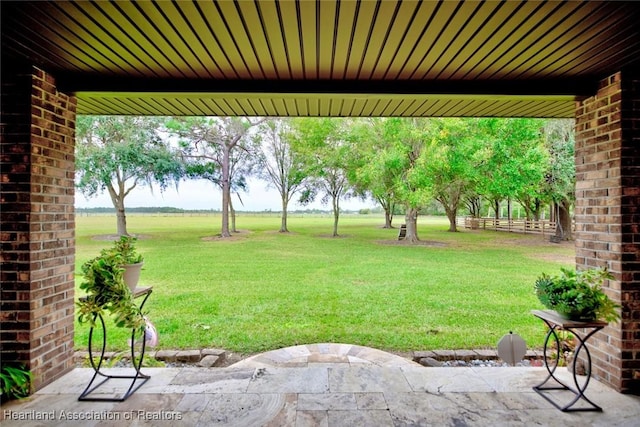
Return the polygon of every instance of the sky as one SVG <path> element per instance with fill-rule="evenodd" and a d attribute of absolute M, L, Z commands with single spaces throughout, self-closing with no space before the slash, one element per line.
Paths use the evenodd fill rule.
<path fill-rule="evenodd" d="M 125 208 L 142 207 L 172 207 L 190 210 L 198 209 L 207 210 L 221 210 L 221 191 L 210 182 L 205 180 L 191 180 L 180 182 L 178 189 L 171 187 L 162 192 L 155 186 L 152 191 L 147 187 L 135 188 L 125 199 Z M 282 211 L 279 192 L 273 189 L 266 189 L 267 185 L 264 181 L 249 180 L 249 192 L 240 194 L 243 205 L 234 194 L 232 201 L 234 208 L 238 211 Z M 98 196 L 87 199 L 82 193 L 76 190 L 75 208 L 113 207 L 110 197 L 106 191 Z M 341 210 L 356 210 L 376 207 L 376 203 L 370 200 L 364 202 L 358 199 L 340 200 Z M 295 194 L 287 210 L 293 211 L 297 210 L 314 209 L 331 210 L 330 202 L 323 206 L 319 199 L 309 205 L 305 206 L 295 203 L 299 195 Z"/>

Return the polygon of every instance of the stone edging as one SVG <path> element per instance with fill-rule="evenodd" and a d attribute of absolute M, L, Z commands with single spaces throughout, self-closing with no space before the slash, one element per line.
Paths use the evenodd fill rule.
<path fill-rule="evenodd" d="M 199 350 L 170 350 L 146 351 L 145 358 L 152 358 L 158 361 L 169 363 L 178 363 L 191 364 L 203 367 L 218 367 L 225 364 L 227 357 L 227 351 L 219 349 L 203 349 Z M 105 352 L 104 359 L 109 360 L 115 357 L 124 360 L 128 360 L 130 355 L 129 352 Z M 89 355 L 88 351 L 77 351 L 74 355 L 74 360 L 76 364 L 81 364 L 88 359 Z"/>
<path fill-rule="evenodd" d="M 436 366 L 440 366 L 441 362 L 448 361 L 461 360 L 467 362 L 475 360 L 490 360 L 495 361 L 500 359 L 496 350 L 484 349 L 486 350 L 443 350 L 421 351 L 414 351 L 412 360 L 422 365 L 431 367 Z M 543 360 L 543 352 L 539 350 L 528 350 L 523 358 L 526 360 Z"/>
<path fill-rule="evenodd" d="M 229 356 L 225 350 L 217 349 L 195 350 L 167 350 L 147 351 L 145 357 L 152 358 L 158 361 L 168 363 L 196 365 L 202 367 L 220 367 L 225 366 Z M 486 349 L 482 350 L 441 350 L 413 351 L 412 361 L 428 367 L 440 366 L 442 362 L 458 360 L 469 362 L 475 360 L 489 360 L 493 361 L 500 360 L 496 350 Z M 105 352 L 105 360 L 116 359 L 129 360 L 129 352 Z M 543 360 L 542 350 L 528 350 L 524 358 L 526 360 Z M 74 362 L 79 365 L 88 359 L 89 355 L 87 351 L 77 351 L 74 355 Z"/>

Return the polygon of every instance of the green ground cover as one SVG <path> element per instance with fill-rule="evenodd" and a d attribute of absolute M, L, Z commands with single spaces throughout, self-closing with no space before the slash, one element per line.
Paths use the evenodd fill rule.
<path fill-rule="evenodd" d="M 426 244 L 419 246 L 398 245 L 396 229 L 381 229 L 382 218 L 368 215 L 343 216 L 340 221 L 340 238 L 330 238 L 332 219 L 328 216 L 291 216 L 289 224 L 290 234 L 277 233 L 280 218 L 276 215 L 239 215 L 238 222 L 239 234 L 229 241 L 215 239 L 221 220 L 216 216 L 154 216 L 132 215 L 128 217 L 129 231 L 142 236 L 137 245 L 146 258 L 140 285 L 153 285 L 153 292 L 145 307 L 159 332 L 159 349 L 221 348 L 242 354 L 250 354 L 298 344 L 321 342 L 358 344 L 395 352 L 436 349 L 495 348 L 497 341 L 510 330 L 520 334 L 531 348 L 541 347 L 544 331 L 541 322 L 530 314 L 530 310 L 542 308 L 533 291 L 533 283 L 541 272 L 556 274 L 561 266 L 573 266 L 574 244 L 552 244 L 540 236 L 465 230 L 457 233 L 447 233 L 447 222 L 436 218 L 419 218 L 419 234 Z M 115 218 L 108 216 L 77 216 L 76 297 L 83 295 L 78 289 L 81 278 L 79 266 L 112 242 L 94 238 L 115 231 Z M 109 348 L 124 350 L 130 337 L 127 331 L 109 328 Z M 89 326 L 76 324 L 76 350 L 86 349 Z"/>

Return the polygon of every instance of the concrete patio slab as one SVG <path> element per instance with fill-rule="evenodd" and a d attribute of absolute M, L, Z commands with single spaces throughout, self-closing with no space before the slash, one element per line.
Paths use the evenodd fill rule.
<path fill-rule="evenodd" d="M 12 401 L 1 406 L 0 417 L 3 426 L 155 426 L 301 426 L 349 426 L 530 426 L 605 426 L 636 427 L 640 418 L 640 396 L 623 395 L 592 379 L 585 395 L 604 408 L 602 412 L 563 413 L 531 389 L 545 378 L 545 368 L 428 368 L 412 363 L 388 364 L 398 356 L 386 357 L 357 346 L 335 345 L 318 345 L 278 352 L 279 360 L 269 357 L 273 364 L 257 362 L 255 366 L 245 362 L 225 368 L 188 367 L 182 368 L 150 368 L 142 370 L 152 378 L 124 402 L 78 402 L 78 397 L 94 373 L 90 368 L 78 368 L 23 401 Z M 335 363 L 316 364 L 308 360 L 314 353 L 318 355 L 336 355 Z M 373 361 L 363 358 L 363 363 L 344 362 L 344 357 L 365 357 L 373 354 Z M 292 367 L 285 362 L 307 356 L 303 367 Z M 571 381 L 571 375 L 564 368 L 557 374 L 564 380 Z M 102 392 L 118 392 L 121 386 L 109 384 Z M 560 400 L 572 398 L 557 392 L 553 397 Z M 129 373 L 125 368 L 109 372 Z"/>

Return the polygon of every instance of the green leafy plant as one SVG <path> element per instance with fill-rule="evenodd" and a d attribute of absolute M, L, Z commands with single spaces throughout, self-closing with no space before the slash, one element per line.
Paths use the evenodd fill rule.
<path fill-rule="evenodd" d="M 125 283 L 123 278 L 122 257 L 114 254 L 108 250 L 103 250 L 99 256 L 88 261 L 82 266 L 83 278 L 80 288 L 88 294 L 77 302 L 79 323 L 88 322 L 95 327 L 95 316 L 107 313 L 113 315 L 116 326 L 134 329 L 144 329 L 145 325 L 143 314 L 139 308 L 134 302 L 133 296 L 129 288 Z"/>
<path fill-rule="evenodd" d="M 116 240 L 111 248 L 104 249 L 101 251 L 101 255 L 111 257 L 120 265 L 135 264 L 142 262 L 144 258 L 137 250 L 135 244 L 137 240 L 134 236 L 123 235 L 117 240 Z"/>
<path fill-rule="evenodd" d="M 535 281 L 535 291 L 538 298 L 545 307 L 556 311 L 561 315 L 572 320 L 591 320 L 602 319 L 609 322 L 618 321 L 620 316 L 617 310 L 620 306 L 612 301 L 602 290 L 603 281 L 614 279 L 608 270 L 600 268 L 581 271 L 576 271 L 561 267 L 561 274 L 557 276 L 542 275 Z"/>
<path fill-rule="evenodd" d="M 0 389 L 3 401 L 7 399 L 23 398 L 28 396 L 30 392 L 30 387 L 32 379 L 32 375 L 30 371 L 21 366 L 18 367 L 6 365 L 1 367 L 0 372 Z"/>

